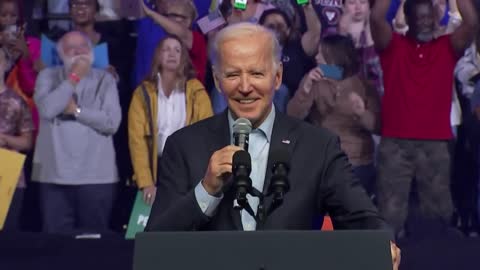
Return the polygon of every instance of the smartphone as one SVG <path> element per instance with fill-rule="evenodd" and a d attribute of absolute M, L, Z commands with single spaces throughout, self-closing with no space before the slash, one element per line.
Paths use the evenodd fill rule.
<path fill-rule="evenodd" d="M 318 66 L 322 71 L 325 77 L 330 79 L 337 80 L 342 80 L 344 75 L 344 71 L 343 68 L 335 65 L 320 64 Z"/>
<path fill-rule="evenodd" d="M 296 1 L 298 5 L 303 5 L 301 6 L 306 5 L 309 3 L 309 0 L 296 0 Z"/>
<path fill-rule="evenodd" d="M 242 10 L 246 10 L 247 5 L 247 1 L 249 0 L 234 0 L 234 8 Z"/>

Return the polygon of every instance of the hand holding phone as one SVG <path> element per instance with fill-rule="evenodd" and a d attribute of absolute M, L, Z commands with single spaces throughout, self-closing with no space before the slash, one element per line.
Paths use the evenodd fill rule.
<path fill-rule="evenodd" d="M 322 80 L 322 79 L 324 76 L 322 71 L 320 68 L 316 67 L 317 68 L 312 69 L 307 75 L 303 84 L 303 91 L 308 94 L 311 90 L 314 82 Z"/>
<path fill-rule="evenodd" d="M 343 79 L 344 75 L 343 76 L 344 71 L 342 67 L 334 65 L 320 64 L 318 66 L 323 73 L 323 75 L 324 77 L 329 79 L 338 80 L 338 81 Z"/>

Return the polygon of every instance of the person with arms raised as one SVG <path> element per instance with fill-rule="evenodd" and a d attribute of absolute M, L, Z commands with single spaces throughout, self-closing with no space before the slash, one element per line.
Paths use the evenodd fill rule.
<path fill-rule="evenodd" d="M 139 0 L 143 12 L 147 17 L 140 19 L 137 31 L 138 35 L 136 53 L 134 76 L 134 82 L 135 86 L 139 84 L 148 73 L 153 58 L 154 50 L 159 41 L 167 35 L 173 35 L 178 36 L 188 49 L 193 66 L 197 74 L 197 78 L 203 83 L 205 82 L 207 61 L 206 48 L 206 42 L 202 34 L 192 28 L 193 24 L 197 18 L 198 14 L 194 3 L 190 0 L 157 0 L 156 10 L 153 10 L 146 6 L 143 0 Z"/>
<path fill-rule="evenodd" d="M 411 181 L 416 178 L 420 207 L 425 217 L 440 221 L 448 226 L 453 210 L 450 188 L 450 173 L 451 159 L 449 149 L 449 141 L 453 136 L 450 124 L 450 113 L 452 101 L 452 91 L 454 68 L 459 58 L 472 41 L 478 25 L 477 13 L 471 0 L 458 1 L 458 8 L 463 20 L 460 26 L 450 35 L 436 36 L 436 29 L 438 20 L 431 0 L 406 0 L 404 7 L 405 18 L 408 26 L 408 31 L 405 36 L 395 33 L 385 18 L 390 4 L 390 0 L 376 0 L 371 13 L 371 27 L 373 40 L 380 55 L 384 78 L 384 92 L 382 108 L 382 139 L 378 150 L 377 185 L 379 210 L 382 215 L 394 228 L 399 237 L 404 236 L 404 225 L 407 215 Z"/>

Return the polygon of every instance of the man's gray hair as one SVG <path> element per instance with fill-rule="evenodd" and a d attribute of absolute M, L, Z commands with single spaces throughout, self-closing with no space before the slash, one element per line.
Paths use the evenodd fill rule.
<path fill-rule="evenodd" d="M 232 39 L 236 39 L 249 36 L 256 35 L 266 35 L 271 43 L 273 66 L 275 70 L 278 68 L 281 62 L 282 52 L 282 48 L 275 34 L 270 30 L 260 25 L 247 22 L 241 22 L 228 26 L 224 28 L 216 34 L 213 41 L 210 46 L 209 51 L 209 55 L 213 68 L 218 67 L 220 54 L 219 49 L 222 43 Z"/>
<path fill-rule="evenodd" d="M 91 40 L 86 34 L 79 31 L 72 31 L 63 35 L 58 41 L 56 45 L 57 52 L 61 60 L 62 59 L 63 61 L 65 54 L 63 47 L 63 43 L 66 37 L 70 35 L 75 33 L 81 35 L 86 40 L 90 50 L 93 50 L 94 46 L 92 41 Z"/>

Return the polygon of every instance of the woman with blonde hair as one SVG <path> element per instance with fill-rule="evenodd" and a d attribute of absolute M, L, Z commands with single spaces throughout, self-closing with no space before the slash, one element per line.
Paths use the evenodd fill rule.
<path fill-rule="evenodd" d="M 134 173 L 134 179 L 139 189 L 143 190 L 143 196 L 146 203 L 152 204 L 155 198 L 157 174 L 157 163 L 162 154 L 167 137 L 179 129 L 213 115 L 211 103 L 202 83 L 195 78 L 195 72 L 192 66 L 187 49 L 178 37 L 168 36 L 161 40 L 155 50 L 150 74 L 140 84 L 134 92 L 129 110 L 128 122 L 129 140 L 129 145 Z"/>

